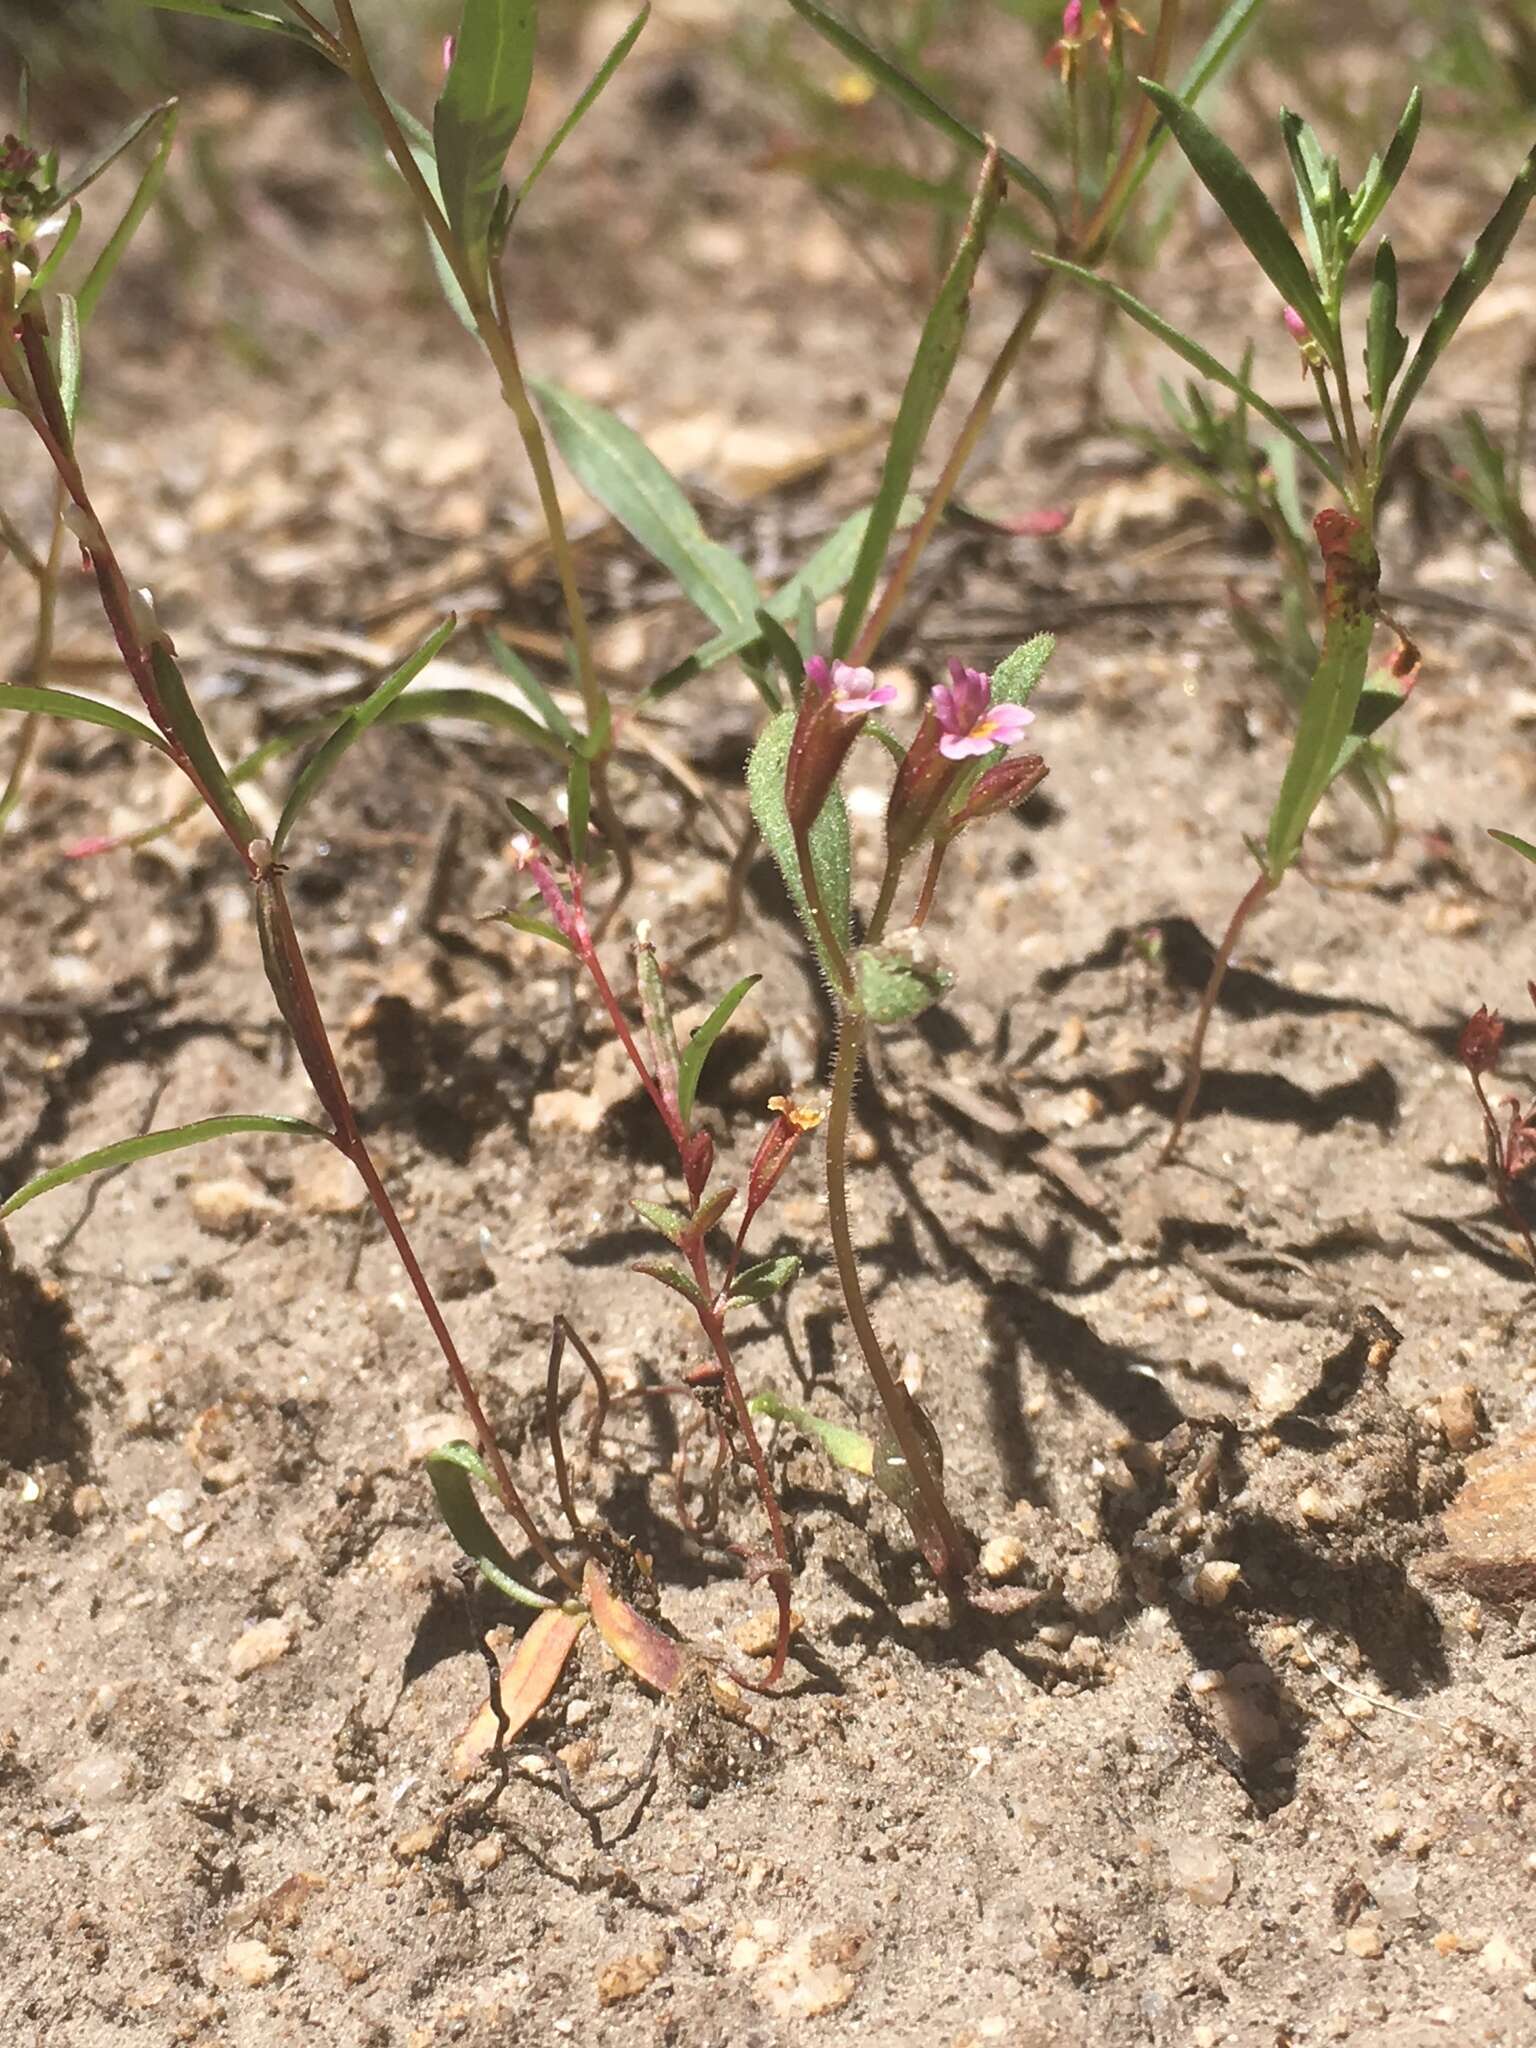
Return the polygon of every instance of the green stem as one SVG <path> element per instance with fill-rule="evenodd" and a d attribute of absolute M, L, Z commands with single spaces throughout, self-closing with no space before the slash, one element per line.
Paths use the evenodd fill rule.
<path fill-rule="evenodd" d="M 845 1007 L 840 1020 L 827 1126 L 826 1166 L 830 1233 L 840 1284 L 854 1333 L 928 1520 L 942 1547 L 943 1557 L 931 1561 L 943 1582 L 951 1589 L 968 1573 L 972 1561 L 969 1546 L 954 1520 L 923 1440 L 912 1420 L 907 1394 L 889 1365 L 871 1319 L 862 1287 L 850 1226 L 847 1193 L 847 1146 L 853 1094 L 864 1043 L 864 1021 Z"/>

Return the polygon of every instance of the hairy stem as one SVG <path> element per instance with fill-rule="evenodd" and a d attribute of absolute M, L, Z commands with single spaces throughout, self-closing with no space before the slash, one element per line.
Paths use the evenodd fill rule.
<path fill-rule="evenodd" d="M 826 1167 L 830 1232 L 840 1284 L 855 1336 L 928 1519 L 942 1546 L 943 1557 L 931 1560 L 942 1581 L 952 1588 L 970 1570 L 970 1549 L 952 1516 L 926 1446 L 913 1421 L 905 1392 L 888 1362 L 870 1316 L 863 1290 L 850 1225 L 847 1195 L 847 1146 L 853 1094 L 864 1043 L 864 1020 L 845 1009 L 840 1021 L 827 1125 Z"/>

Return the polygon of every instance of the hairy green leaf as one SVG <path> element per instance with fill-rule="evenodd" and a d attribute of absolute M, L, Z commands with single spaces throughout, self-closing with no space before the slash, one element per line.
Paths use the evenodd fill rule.
<path fill-rule="evenodd" d="M 797 1255 L 782 1255 L 755 1263 L 738 1274 L 731 1287 L 729 1298 L 732 1303 L 747 1304 L 759 1303 L 791 1285 L 800 1272 L 801 1260 Z"/>
<path fill-rule="evenodd" d="M 690 1219 L 683 1211 L 671 1206 L 632 1198 L 631 1206 L 642 1218 L 673 1244 L 678 1244 L 689 1227 Z"/>
<path fill-rule="evenodd" d="M 0 1221 L 10 1216 L 43 1194 L 86 1176 L 228 1136 L 250 1133 L 268 1133 L 326 1139 L 328 1134 L 318 1126 L 297 1117 L 237 1114 L 213 1117 L 111 1143 L 34 1177 L 0 1204 Z"/>
<path fill-rule="evenodd" d="M 859 1007 L 871 1023 L 880 1026 L 902 1023 L 922 1013 L 943 997 L 955 980 L 953 973 L 938 962 L 924 963 L 900 946 L 891 944 L 863 948 L 855 955 L 854 970 Z"/>
<path fill-rule="evenodd" d="M 662 1260 L 650 1259 L 635 1262 L 632 1270 L 654 1280 L 682 1296 L 696 1307 L 704 1306 L 704 1298 L 697 1284 L 680 1267 Z"/>
<path fill-rule="evenodd" d="M 829 981 L 836 980 L 835 964 L 824 955 L 800 875 L 799 864 L 784 797 L 784 784 L 796 713 L 787 710 L 771 720 L 760 735 L 747 764 L 747 783 L 750 805 L 759 829 L 783 876 L 788 893 L 810 937 Z M 851 924 L 851 846 L 846 808 L 840 789 L 834 788 L 810 833 L 810 852 L 822 901 L 839 944 L 846 946 Z"/>

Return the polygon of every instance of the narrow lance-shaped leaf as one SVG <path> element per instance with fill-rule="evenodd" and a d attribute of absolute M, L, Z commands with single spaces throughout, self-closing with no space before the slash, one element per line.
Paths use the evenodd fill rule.
<path fill-rule="evenodd" d="M 154 679 L 168 723 L 204 786 L 243 848 L 257 837 L 253 823 L 213 747 L 187 689 L 180 667 L 163 638 L 150 641 L 149 652 Z"/>
<path fill-rule="evenodd" d="M 537 0 L 465 0 L 451 63 L 432 117 L 434 148 L 447 219 L 479 270 L 484 272 L 487 240 L 509 150 L 521 124 L 532 78 L 537 26 Z"/>
<path fill-rule="evenodd" d="M 537 675 L 500 633 L 488 630 L 484 636 L 487 650 L 496 664 L 519 691 L 531 703 L 550 732 L 572 748 L 579 744 L 581 735 Z"/>
<path fill-rule="evenodd" d="M 764 637 L 760 615 L 763 609 L 788 628 L 801 629 L 801 612 L 810 610 L 813 630 L 815 607 L 844 588 L 860 554 L 873 510 L 865 507 L 845 520 L 797 571 L 755 613 L 753 619 L 711 639 L 649 686 L 639 704 L 659 701 L 683 684 Z M 901 532 L 914 523 L 921 511 L 921 500 L 909 494 L 899 508 L 894 531 Z M 813 633 L 800 652 L 808 655 L 815 641 Z"/>
<path fill-rule="evenodd" d="M 581 754 L 570 756 L 567 777 L 567 828 L 573 862 L 579 866 L 586 862 L 591 799 L 590 782 L 590 763 Z"/>
<path fill-rule="evenodd" d="M 93 263 L 76 296 L 81 326 L 89 322 L 102 293 L 159 193 L 165 177 L 179 122 L 179 106 L 172 100 L 164 110 L 158 145 L 117 225 Z"/>
<path fill-rule="evenodd" d="M 1131 293 L 1094 272 L 1061 259 L 1045 256 L 1039 259 L 1109 299 L 1205 377 L 1236 394 L 1264 418 L 1319 470 L 1333 487 L 1343 492 L 1343 483 L 1335 466 L 1291 420 L 1193 339 L 1171 325 Z"/>
<path fill-rule="evenodd" d="M 431 136 L 427 130 L 408 109 L 391 99 L 389 105 L 405 139 L 409 152 L 446 222 L 447 218 L 440 178 Z M 478 339 L 479 331 L 464 291 L 435 234 L 426 228 L 426 240 L 430 259 L 445 299 L 465 330 Z"/>
<path fill-rule="evenodd" d="M 628 54 L 648 21 L 651 10 L 650 0 L 646 0 L 615 43 L 594 75 L 557 128 L 519 187 L 516 204 L 520 207 L 537 180 L 600 95 Z"/>
<path fill-rule="evenodd" d="M 1369 400 L 1373 415 L 1379 418 L 1384 413 L 1392 384 L 1402 366 L 1408 347 L 1407 338 L 1397 326 L 1398 286 L 1396 262 L 1390 241 L 1384 237 L 1378 247 L 1374 264 L 1367 324 L 1366 362 Z"/>
<path fill-rule="evenodd" d="M 709 1054 L 729 1019 L 762 976 L 753 973 L 737 982 L 716 1004 L 702 1025 L 693 1034 L 681 1055 L 678 1066 L 677 1088 L 679 1113 L 685 1126 L 689 1123 L 703 1069 Z"/>
<path fill-rule="evenodd" d="M 162 735 L 148 724 L 112 703 L 76 694 L 38 686 L 3 684 L 0 688 L 0 712 L 37 713 L 103 727 L 148 744 L 168 758 L 174 758 L 172 749 Z"/>
<path fill-rule="evenodd" d="M 851 27 L 811 0 L 790 0 L 796 11 L 821 35 L 914 114 L 976 160 L 984 159 L 990 146 L 988 139 L 955 116 L 898 66 L 880 54 Z M 1056 201 L 1048 186 L 1027 164 L 1007 150 L 997 151 L 1009 180 L 1036 199 L 1054 221 L 1057 217 Z"/>
<path fill-rule="evenodd" d="M 1422 111 L 1422 90 L 1415 85 L 1384 158 L 1379 161 L 1374 158 L 1355 196 L 1349 227 L 1350 246 L 1358 246 L 1378 218 L 1405 171 L 1418 135 Z"/>
<path fill-rule="evenodd" d="M 741 1271 L 732 1284 L 729 1298 L 732 1303 L 745 1304 L 759 1303 L 792 1284 L 800 1271 L 801 1261 L 797 1255 L 783 1255 L 758 1262 Z"/>
<path fill-rule="evenodd" d="M 1507 831 L 1489 828 L 1490 837 L 1519 854 L 1528 861 L 1536 864 L 1536 845 Z"/>
<path fill-rule="evenodd" d="M 151 123 L 175 107 L 173 100 L 160 103 L 133 117 L 102 149 L 61 185 L 58 194 L 60 203 L 67 204 L 94 183 L 132 144 Z"/>
<path fill-rule="evenodd" d="M 83 370 L 82 345 L 77 303 L 71 295 L 60 293 L 56 307 L 56 327 L 57 375 L 61 402 L 70 430 L 73 435 L 78 410 Z"/>
<path fill-rule="evenodd" d="M 661 1260 L 644 1260 L 635 1262 L 632 1270 L 655 1281 L 681 1296 L 697 1308 L 704 1306 L 704 1298 L 697 1284 L 677 1266 Z"/>
<path fill-rule="evenodd" d="M 856 1430 L 823 1420 L 807 1409 L 787 1401 L 772 1390 L 765 1390 L 752 1396 L 748 1403 L 749 1412 L 755 1417 L 766 1416 L 773 1420 L 789 1422 L 819 1443 L 837 1465 L 866 1477 L 872 1476 L 874 1461 L 874 1446 L 870 1438 Z"/>
<path fill-rule="evenodd" d="M 157 11 L 175 12 L 207 18 L 238 26 L 263 30 L 286 37 L 322 54 L 329 54 L 307 29 L 297 23 L 265 10 L 232 4 L 227 0 L 149 0 Z"/>
<path fill-rule="evenodd" d="M 1474 304 L 1500 267 L 1536 191 L 1536 148 L 1532 149 L 1496 212 L 1477 239 L 1434 312 L 1400 386 L 1382 434 L 1382 459 L 1392 446 L 1424 381 Z"/>
<path fill-rule="evenodd" d="M 829 981 L 836 980 L 836 966 L 824 956 L 801 878 L 795 845 L 784 797 L 784 783 L 796 714 L 788 710 L 771 720 L 758 739 L 748 762 L 747 785 L 752 812 L 763 838 L 778 865 L 792 901 L 810 937 Z M 846 946 L 851 924 L 851 847 L 846 807 L 840 790 L 834 788 L 810 832 L 810 852 L 824 906 L 838 943 Z"/>
<path fill-rule="evenodd" d="M 0 1219 L 7 1218 L 40 1196 L 88 1175 L 109 1170 L 148 1158 L 236 1135 L 265 1133 L 326 1139 L 329 1135 L 320 1127 L 294 1116 L 235 1114 L 204 1119 L 181 1126 L 159 1130 L 109 1144 L 34 1177 L 9 1196 L 0 1207 Z"/>
<path fill-rule="evenodd" d="M 351 710 L 305 765 L 289 793 L 272 840 L 274 853 L 280 855 L 305 805 L 339 765 L 345 754 L 384 713 L 441 650 L 457 625 L 456 615 L 450 613 L 426 640 L 358 705 Z"/>
<path fill-rule="evenodd" d="M 1327 198 L 1326 169 L 1319 146 L 1310 128 L 1294 113 L 1282 109 L 1280 120 L 1282 137 L 1290 161 L 1303 230 L 1314 271 L 1319 276 L 1326 275 L 1327 255 L 1324 245 L 1324 234 L 1332 232 L 1325 210 Z"/>
<path fill-rule="evenodd" d="M 1142 85 L 1157 106 L 1195 172 L 1286 303 L 1294 307 L 1325 352 L 1336 357 L 1338 336 L 1301 254 L 1265 194 L 1241 162 L 1192 109 L 1155 81 L 1142 79 Z"/>
<path fill-rule="evenodd" d="M 1184 107 L 1192 107 L 1226 67 L 1264 6 L 1265 0 L 1231 0 L 1202 44 L 1179 86 L 1178 99 Z M 1109 222 L 1092 249 L 1082 252 L 1090 263 L 1098 260 L 1108 246 L 1131 203 L 1162 154 L 1171 132 L 1165 119 L 1158 118 L 1125 185 Z"/>
<path fill-rule="evenodd" d="M 84 213 L 78 202 L 71 202 L 65 222 L 48 254 L 34 275 L 31 292 L 40 297 L 50 288 L 53 279 L 71 249 L 83 223 Z"/>
<path fill-rule="evenodd" d="M 891 431 L 881 481 L 833 635 L 833 653 L 843 656 L 852 644 L 862 624 L 899 512 L 940 400 L 947 388 L 968 324 L 971 288 L 1003 187 L 998 157 L 991 151 L 984 160 L 975 200 L 948 272 L 940 286 L 924 326 Z"/>
<path fill-rule="evenodd" d="M 475 1493 L 475 1482 L 493 1488 L 494 1480 L 479 1452 L 465 1440 L 454 1440 L 430 1452 L 425 1461 L 438 1509 L 459 1547 L 489 1584 L 519 1605 L 546 1610 L 557 1604 L 523 1585 L 516 1577 L 514 1560 L 485 1517 Z"/>
<path fill-rule="evenodd" d="M 729 630 L 751 621 L 760 597 L 751 571 L 726 549 L 709 540 L 687 495 L 639 437 L 612 413 L 549 382 L 532 382 L 560 453 L 583 486 L 642 547 L 675 577 L 687 596 L 718 627 Z"/>
<path fill-rule="evenodd" d="M 1374 623 L 1374 601 L 1379 569 L 1367 530 L 1352 516 L 1331 509 L 1319 515 L 1316 526 L 1325 561 L 1324 630 L 1321 657 L 1306 696 L 1280 792 L 1269 825 L 1265 851 L 1266 868 L 1272 882 L 1278 882 L 1296 858 L 1313 813 L 1334 774 L 1341 747 L 1351 731 L 1366 672 Z"/>
<path fill-rule="evenodd" d="M 547 1703 L 589 1618 L 586 1613 L 550 1607 L 536 1616 L 499 1673 L 498 1687 L 503 1717 L 499 1719 L 489 1698 L 481 1706 L 453 1748 L 453 1773 L 458 1782 L 466 1782 L 498 1744 L 514 1742 Z"/>

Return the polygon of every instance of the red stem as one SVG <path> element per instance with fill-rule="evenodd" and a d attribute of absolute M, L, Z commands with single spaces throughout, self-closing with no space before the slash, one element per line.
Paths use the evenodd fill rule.
<path fill-rule="evenodd" d="M 1216 1002 L 1220 994 L 1233 951 L 1250 916 L 1279 885 L 1262 869 L 1235 909 L 1215 958 L 1202 998 L 1186 1062 L 1186 1079 L 1170 1132 L 1158 1156 L 1158 1164 L 1167 1162 L 1177 1149 L 1197 1099 L 1203 1071 L 1203 1047 Z"/>

